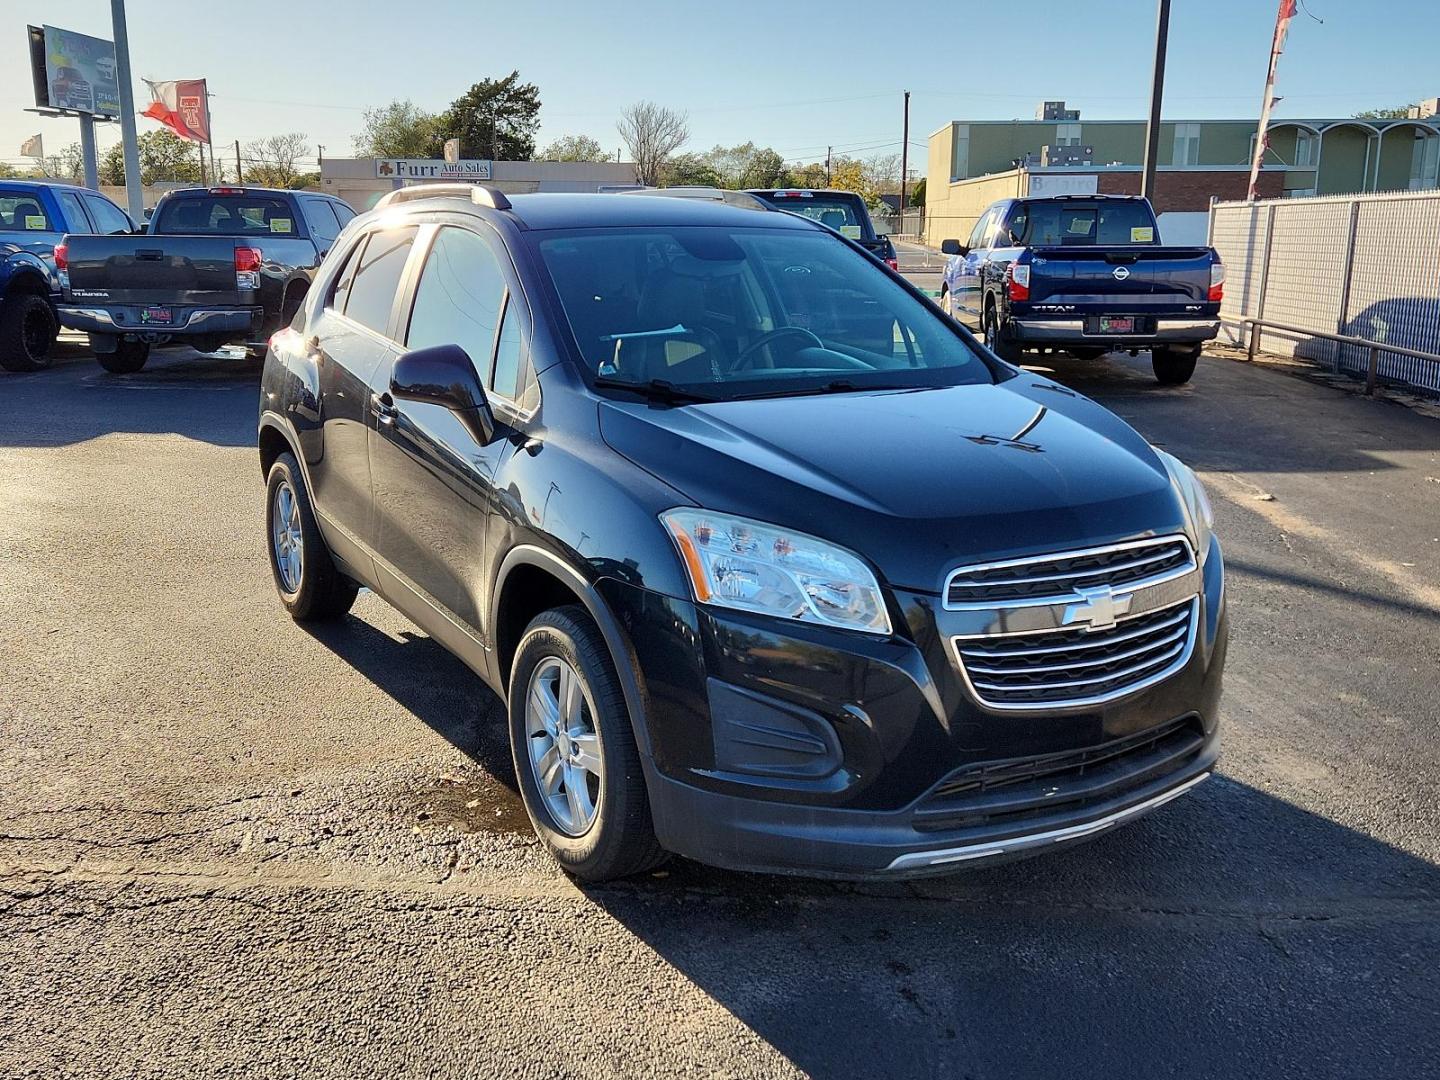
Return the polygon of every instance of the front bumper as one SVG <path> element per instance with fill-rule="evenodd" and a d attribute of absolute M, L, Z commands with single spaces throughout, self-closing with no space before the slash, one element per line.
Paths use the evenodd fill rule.
<path fill-rule="evenodd" d="M 647 695 L 646 776 L 657 835 L 667 849 L 706 863 L 737 869 L 836 878 L 891 878 L 942 873 L 968 864 L 989 864 L 1090 837 L 1153 810 L 1197 785 L 1214 769 L 1218 751 L 1218 707 L 1227 637 L 1221 557 L 1216 544 L 1205 562 L 1196 642 L 1185 666 L 1158 684 L 1098 705 L 1008 713 L 983 706 L 968 689 L 948 644 L 956 625 L 930 596 L 897 593 L 905 630 L 888 639 L 775 622 L 707 608 L 615 582 L 606 583 L 607 598 L 628 628 Z M 1008 769 L 1007 784 L 965 790 L 969 776 Z"/>
<path fill-rule="evenodd" d="M 230 335 L 237 339 L 259 333 L 262 313 L 259 307 L 223 308 L 175 308 L 173 323 L 148 323 L 141 318 L 145 305 L 118 305 L 107 307 L 61 305 L 56 309 L 61 326 L 90 333 L 152 335 L 162 338 L 181 336 Z"/>
<path fill-rule="evenodd" d="M 1147 347 L 1157 344 L 1195 344 L 1214 339 L 1219 331 L 1219 318 L 1156 317 L 1156 331 L 1149 334 L 1087 334 L 1085 320 L 1081 318 L 1054 318 L 1027 316 L 1022 318 L 1012 318 L 1009 324 L 1011 335 L 1023 344 L 1064 348 L 1106 345 L 1118 348 Z"/>

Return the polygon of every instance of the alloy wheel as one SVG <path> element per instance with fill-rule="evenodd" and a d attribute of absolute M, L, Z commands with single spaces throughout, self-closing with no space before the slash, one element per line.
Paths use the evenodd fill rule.
<path fill-rule="evenodd" d="M 292 594 L 299 591 L 303 572 L 303 532 L 300 517 L 298 500 L 289 481 L 282 481 L 276 488 L 273 499 L 271 519 L 272 544 L 275 563 L 284 591 Z"/>
<path fill-rule="evenodd" d="M 604 770 L 600 741 L 595 724 L 595 708 L 581 676 L 566 659 L 550 655 L 541 661 L 531 675 L 526 697 L 526 743 L 532 773 L 542 800 L 560 832 L 575 838 L 587 832 L 598 816 Z"/>

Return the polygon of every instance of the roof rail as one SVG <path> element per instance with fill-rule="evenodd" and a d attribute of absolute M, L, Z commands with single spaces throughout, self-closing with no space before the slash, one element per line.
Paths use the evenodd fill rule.
<path fill-rule="evenodd" d="M 376 204 L 377 209 L 403 202 L 432 198 L 450 197 L 469 198 L 474 204 L 498 210 L 508 210 L 512 205 L 504 193 L 495 188 L 476 184 L 458 182 L 454 183 L 424 183 L 396 189 L 383 196 Z"/>
<path fill-rule="evenodd" d="M 615 194 L 627 196 L 653 196 L 690 199 L 719 202 L 745 209 L 771 211 L 775 209 L 772 205 L 747 192 L 702 185 L 690 185 L 661 188 L 649 187 L 620 191 Z"/>

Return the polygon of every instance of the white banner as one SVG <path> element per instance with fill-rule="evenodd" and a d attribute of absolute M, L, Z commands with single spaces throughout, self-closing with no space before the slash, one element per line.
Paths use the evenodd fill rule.
<path fill-rule="evenodd" d="M 463 159 L 452 162 L 436 159 L 376 159 L 376 177 L 383 179 L 416 180 L 486 181 L 492 179 L 492 164 L 491 160 Z"/>

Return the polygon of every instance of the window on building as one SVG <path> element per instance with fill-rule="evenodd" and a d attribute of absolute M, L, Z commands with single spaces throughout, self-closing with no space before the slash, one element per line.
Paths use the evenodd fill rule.
<path fill-rule="evenodd" d="M 1303 130 L 1297 130 L 1297 134 L 1294 165 L 1298 167 L 1313 167 L 1314 163 L 1313 157 L 1314 153 L 1314 137 L 1310 132 Z"/>
<path fill-rule="evenodd" d="M 1440 173 L 1440 138 L 1416 129 L 1409 187 L 1413 190 L 1433 189 L 1437 187 L 1437 173 Z"/>
<path fill-rule="evenodd" d="M 1189 166 L 1199 164 L 1200 123 L 1177 123 L 1174 128 L 1174 149 L 1171 164 L 1178 166 Z"/>
<path fill-rule="evenodd" d="M 1055 146 L 1081 146 L 1081 123 L 1059 123 L 1056 128 Z"/>

